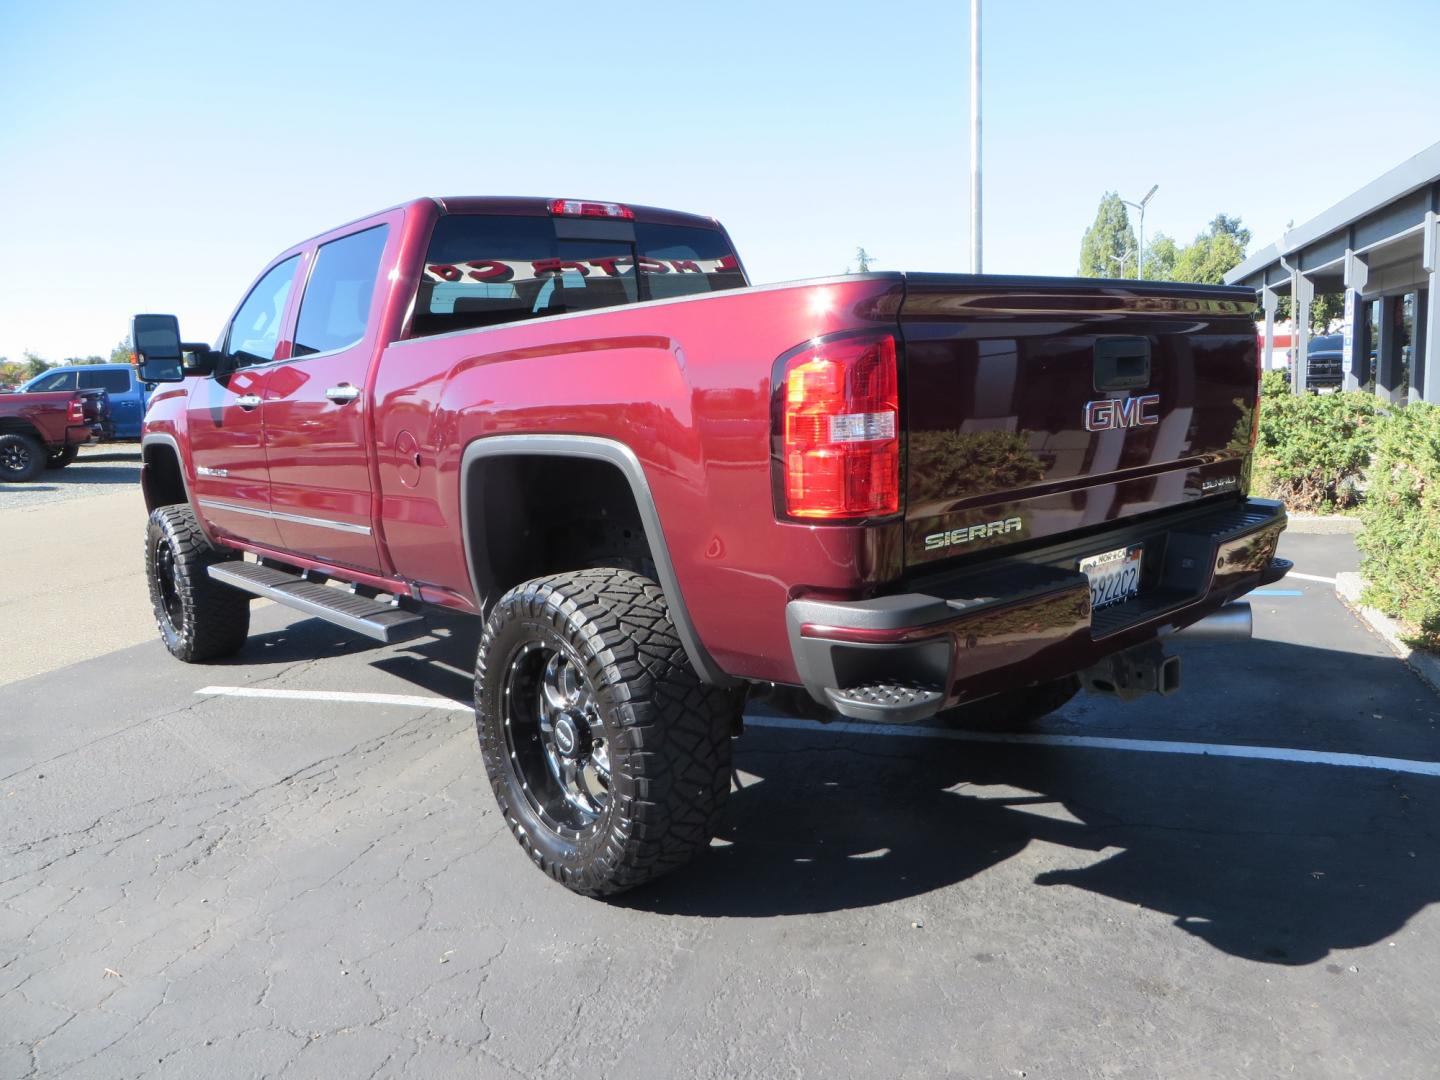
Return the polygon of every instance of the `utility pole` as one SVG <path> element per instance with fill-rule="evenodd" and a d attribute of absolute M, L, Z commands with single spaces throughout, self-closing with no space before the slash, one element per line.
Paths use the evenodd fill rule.
<path fill-rule="evenodd" d="M 1142 276 L 1142 269 L 1144 246 L 1144 219 L 1146 207 L 1148 203 L 1158 190 L 1158 184 L 1155 184 L 1149 191 L 1138 203 L 1127 200 L 1120 200 L 1126 205 L 1136 208 L 1139 212 L 1139 239 L 1137 251 L 1137 261 L 1135 277 L 1138 281 Z"/>
<path fill-rule="evenodd" d="M 980 15 L 981 0 L 971 0 L 970 45 L 970 192 L 971 273 L 982 274 L 982 204 L 981 171 L 981 89 Z"/>

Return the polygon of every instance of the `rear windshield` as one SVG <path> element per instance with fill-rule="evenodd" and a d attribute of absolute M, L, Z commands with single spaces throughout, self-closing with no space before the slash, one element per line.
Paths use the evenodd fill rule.
<path fill-rule="evenodd" d="M 706 293 L 745 286 L 740 267 L 722 232 L 710 228 L 540 216 L 486 215 L 449 215 L 438 220 L 427 254 L 412 324 L 412 338 L 642 301 Z"/>

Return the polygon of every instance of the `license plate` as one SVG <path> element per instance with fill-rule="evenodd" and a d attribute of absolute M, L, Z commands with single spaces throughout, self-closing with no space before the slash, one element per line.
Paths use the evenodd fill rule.
<path fill-rule="evenodd" d="M 1122 602 L 1139 593 L 1143 545 L 1133 545 L 1087 557 L 1080 561 L 1079 569 L 1089 580 L 1092 596 L 1092 609 L 1098 609 Z"/>

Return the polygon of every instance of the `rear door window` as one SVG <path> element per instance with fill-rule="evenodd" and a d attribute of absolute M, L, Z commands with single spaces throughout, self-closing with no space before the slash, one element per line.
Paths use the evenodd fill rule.
<path fill-rule="evenodd" d="M 624 304 L 742 287 L 746 282 L 723 233 L 716 229 L 643 223 L 625 224 L 543 216 L 462 214 L 442 217 L 436 224 L 427 255 L 412 322 L 412 338 Z"/>
<path fill-rule="evenodd" d="M 257 282 L 234 317 L 228 334 L 226 350 L 243 366 L 266 362 L 273 360 L 278 347 L 280 330 L 299 258 L 297 254 L 275 266 Z"/>
<path fill-rule="evenodd" d="M 44 376 L 30 388 L 30 392 L 47 392 L 73 390 L 77 389 L 77 373 L 73 370 L 50 373 Z"/>
<path fill-rule="evenodd" d="M 347 348 L 363 339 L 367 328 L 371 302 L 389 227 L 382 225 L 321 245 L 302 298 L 295 337 L 294 355 L 298 357 Z"/>
<path fill-rule="evenodd" d="M 80 389 L 101 389 L 113 394 L 122 394 L 131 390 L 130 373 L 124 370 L 113 369 L 80 373 Z"/>

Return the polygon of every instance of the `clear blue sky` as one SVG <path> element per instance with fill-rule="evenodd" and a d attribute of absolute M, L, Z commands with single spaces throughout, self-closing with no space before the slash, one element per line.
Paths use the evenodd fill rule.
<path fill-rule="evenodd" d="M 883 269 L 966 270 L 968 254 L 968 3 L 964 1 L 556 4 L 207 3 L 6 2 L 0 25 L 0 356 L 32 348 L 51 359 L 106 351 L 125 334 L 132 311 L 175 311 L 188 338 L 210 340 L 260 266 L 281 248 L 335 224 L 419 194 L 545 194 L 625 200 L 711 213 L 726 222 L 757 282 L 841 272 L 863 244 Z M 1022 273 L 1073 273 L 1081 235 L 1105 189 L 1134 199 L 1159 182 L 1146 227 L 1190 240 L 1218 210 L 1240 215 L 1262 245 L 1440 137 L 1436 76 L 1440 5 L 1433 0 L 1158 3 L 1127 0 L 988 0 L 985 11 L 986 270 Z"/>

